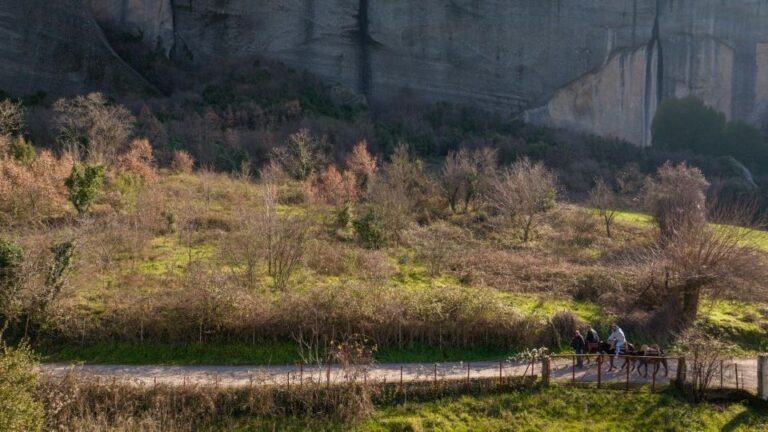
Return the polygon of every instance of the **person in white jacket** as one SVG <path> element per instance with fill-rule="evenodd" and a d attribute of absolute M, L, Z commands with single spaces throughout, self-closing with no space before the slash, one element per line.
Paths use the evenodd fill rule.
<path fill-rule="evenodd" d="M 615 358 L 618 359 L 621 349 L 625 345 L 626 341 L 625 335 L 622 329 L 615 324 L 614 323 L 611 327 L 612 332 L 608 338 L 608 342 L 614 344 L 615 348 Z"/>

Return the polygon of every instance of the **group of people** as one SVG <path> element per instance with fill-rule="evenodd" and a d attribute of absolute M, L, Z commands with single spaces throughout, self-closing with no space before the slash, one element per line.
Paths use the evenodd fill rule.
<path fill-rule="evenodd" d="M 571 347 L 576 351 L 577 366 L 583 369 L 583 354 L 587 351 L 592 351 L 587 348 L 591 347 L 598 348 L 601 341 L 598 333 L 590 324 L 586 334 L 586 339 L 578 329 L 571 342 Z M 624 332 L 616 323 L 611 325 L 611 333 L 606 341 L 611 344 L 617 358 L 620 355 L 622 348 L 626 343 L 626 338 Z"/>

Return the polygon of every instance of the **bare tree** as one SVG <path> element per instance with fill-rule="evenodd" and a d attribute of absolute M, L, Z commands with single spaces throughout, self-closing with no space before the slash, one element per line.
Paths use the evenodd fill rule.
<path fill-rule="evenodd" d="M 456 213 L 458 204 L 465 194 L 465 189 L 467 185 L 467 181 L 471 168 L 469 160 L 469 154 L 466 149 L 462 149 L 458 152 L 450 152 L 445 159 L 443 165 L 441 172 L 440 181 L 443 194 L 449 205 L 452 212 Z"/>
<path fill-rule="evenodd" d="M 768 274 L 767 262 L 753 231 L 745 228 L 752 220 L 751 206 L 725 208 L 719 207 L 716 216 L 717 224 L 684 225 L 665 236 L 660 235 L 658 240 L 642 254 L 652 273 L 651 280 L 657 291 L 657 302 L 672 320 L 672 331 L 684 329 L 694 323 L 698 313 L 700 300 L 705 290 L 715 297 L 725 294 L 721 290 L 727 290 L 730 295 L 739 290 L 746 290 L 761 283 Z"/>
<path fill-rule="evenodd" d="M 100 93 L 92 93 L 85 96 L 77 96 L 71 99 L 60 99 L 54 105 L 58 130 L 58 139 L 62 146 L 77 159 L 102 164 L 111 164 L 119 153 L 124 149 L 133 133 L 134 117 L 124 106 L 109 103 L 106 97 Z"/>
<path fill-rule="evenodd" d="M 589 198 L 589 202 L 591 206 L 597 210 L 598 214 L 603 221 L 605 228 L 607 237 L 612 237 L 611 227 L 617 215 L 616 208 L 618 204 L 616 195 L 611 186 L 600 176 L 595 179 L 595 187 L 590 191 Z"/>
<path fill-rule="evenodd" d="M 434 184 L 431 178 L 426 175 L 421 161 L 411 158 L 406 146 L 400 145 L 392 156 L 391 161 L 385 164 L 380 175 L 376 175 L 376 180 L 371 188 L 368 201 L 371 209 L 381 223 L 387 237 L 394 239 L 399 239 L 401 233 L 415 217 L 418 212 L 423 212 L 424 219 L 428 219 L 430 215 L 428 213 L 433 206 L 430 201 L 434 195 Z"/>
<path fill-rule="evenodd" d="M 0 136 L 9 136 L 13 137 L 21 135 L 24 131 L 24 109 L 21 102 L 14 102 L 8 98 L 4 100 L 0 101 Z"/>
<path fill-rule="evenodd" d="M 290 278 L 298 267 L 303 257 L 305 244 L 308 237 L 309 224 L 306 219 L 298 217 L 281 217 L 277 219 L 276 228 L 271 236 L 271 247 L 269 259 L 269 263 L 270 275 L 273 279 L 274 287 L 279 290 L 284 290 L 287 286 Z"/>
<path fill-rule="evenodd" d="M 495 150 L 488 148 L 471 151 L 464 149 L 449 153 L 444 162 L 440 177 L 442 189 L 445 198 L 448 202 L 452 212 L 456 213 L 459 202 L 463 200 L 464 212 L 468 211 L 471 205 L 476 199 L 485 195 L 489 189 L 495 175 L 497 155 Z"/>
<path fill-rule="evenodd" d="M 245 272 L 242 276 L 247 288 L 254 289 L 258 282 L 258 267 L 264 257 L 265 230 L 268 226 L 264 222 L 263 209 L 252 209 L 242 205 L 236 212 L 236 221 L 238 229 L 225 234 L 220 243 L 220 250 L 224 257 L 224 262 L 229 263 L 232 271 L 236 276 L 240 276 L 240 268 Z"/>
<path fill-rule="evenodd" d="M 327 143 L 324 137 L 318 138 L 313 136 L 308 129 L 302 129 L 297 132 L 289 136 L 285 146 L 275 148 L 272 155 L 273 159 L 278 162 L 286 173 L 296 180 L 305 180 L 320 167 L 324 165 Z"/>
<path fill-rule="evenodd" d="M 529 241 L 531 233 L 538 221 L 538 216 L 554 208 L 556 197 L 556 176 L 540 162 L 533 162 L 524 157 L 508 168 L 493 182 L 489 197 L 489 201 L 499 213 L 508 217 L 515 223 L 519 223 L 522 231 L 522 239 L 525 244 Z"/>

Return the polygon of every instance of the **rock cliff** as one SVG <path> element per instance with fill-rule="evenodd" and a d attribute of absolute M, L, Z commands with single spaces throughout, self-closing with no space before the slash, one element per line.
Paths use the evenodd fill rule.
<path fill-rule="evenodd" d="M 99 89 L 114 89 L 120 91 L 137 91 L 152 90 L 152 86 L 116 55 L 107 42 L 99 25 L 92 15 L 79 0 L 0 0 L 0 90 L 19 95 L 29 95 L 41 91 L 56 94 L 73 93 Z"/>
<path fill-rule="evenodd" d="M 85 29 L 93 16 L 104 29 L 142 35 L 147 45 L 193 65 L 235 62 L 262 55 L 310 71 L 332 83 L 341 83 L 364 94 L 376 104 L 404 94 L 427 100 L 467 103 L 524 116 L 531 121 L 620 137 L 644 146 L 650 142 L 649 126 L 659 102 L 665 98 L 695 94 L 730 117 L 756 122 L 762 117 L 768 97 L 768 0 L 229 0 L 85 0 L 85 9 L 58 7 L 67 0 L 33 14 L 35 20 L 53 19 L 60 14 L 79 15 L 62 21 Z M 0 45 L 0 55 L 5 59 L 31 51 L 39 58 L 46 57 L 36 52 L 39 42 L 30 30 L 27 39 L 19 38 L 10 50 Z M 6 3 L 24 5 L 43 1 L 4 0 L 0 13 L 0 31 L 12 28 L 3 18 L 16 13 Z M 98 37 L 89 34 L 67 42 L 88 44 L 90 50 L 109 52 Z M 0 69 L 0 88 L 20 72 L 8 67 Z M 60 88 L 79 82 L 80 77 L 62 73 Z M 58 61 L 43 66 L 51 69 L 48 87 L 53 87 Z M 41 65 L 26 63 L 34 76 Z M 59 21 L 49 32 L 58 31 Z"/>

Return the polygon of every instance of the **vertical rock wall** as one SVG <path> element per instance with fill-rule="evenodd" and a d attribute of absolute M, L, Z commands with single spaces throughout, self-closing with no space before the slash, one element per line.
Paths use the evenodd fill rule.
<path fill-rule="evenodd" d="M 8 34 L 9 43 L 0 44 L 0 89 L 77 89 L 94 82 L 128 82 L 137 77 L 112 54 L 93 18 L 114 34 L 141 34 L 146 44 L 188 64 L 226 67 L 263 56 L 312 72 L 332 84 L 340 83 L 365 95 L 376 104 L 405 94 L 425 100 L 465 103 L 515 115 L 522 114 L 532 121 L 620 137 L 645 146 L 649 143 L 649 125 L 658 104 L 665 98 L 697 95 L 732 118 L 763 121 L 768 95 L 768 0 L 210 0 L 64 0 L 55 2 L 7 0 L 0 6 L 0 30 Z M 35 79 L 24 78 L 23 68 Z"/>

